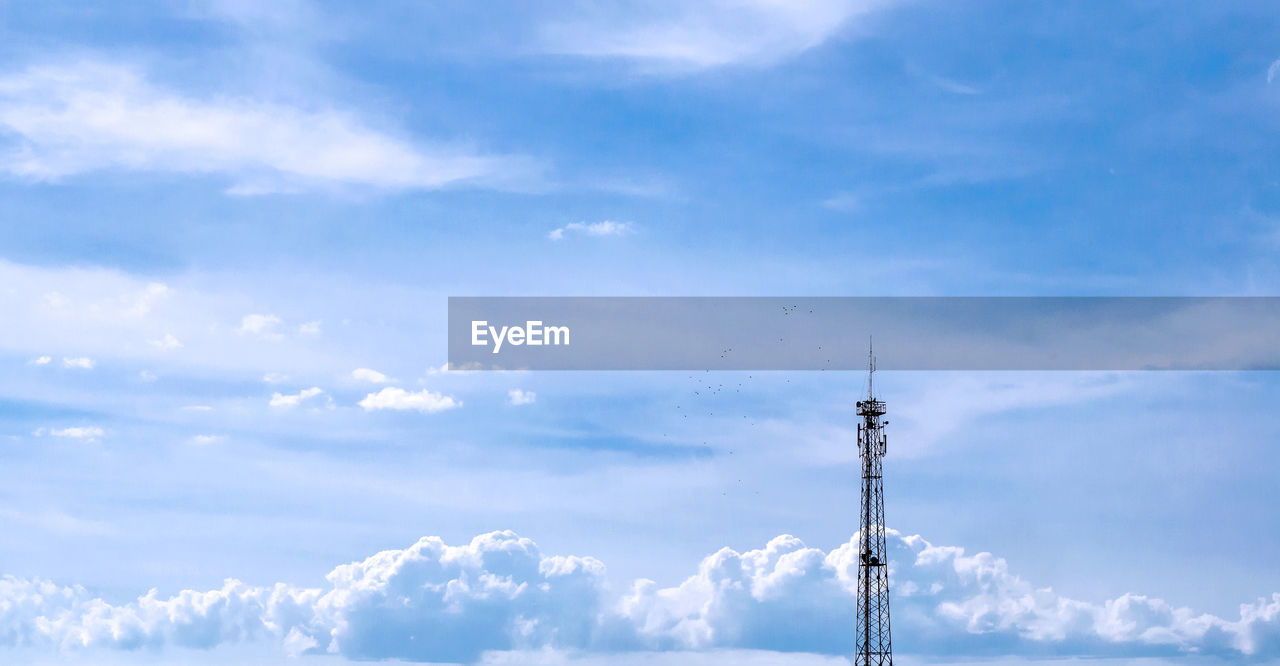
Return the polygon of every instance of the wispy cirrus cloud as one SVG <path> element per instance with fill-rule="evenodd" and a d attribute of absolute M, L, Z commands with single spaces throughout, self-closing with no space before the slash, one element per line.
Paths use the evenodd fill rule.
<path fill-rule="evenodd" d="M 598 222 L 590 223 L 580 222 L 570 223 L 555 229 L 548 233 L 548 238 L 556 241 L 563 240 L 567 234 L 578 234 L 597 237 L 608 236 L 619 236 L 628 234 L 633 231 L 633 226 L 628 222 L 621 222 L 610 220 L 606 220 Z"/>
<path fill-rule="evenodd" d="M 96 365 L 96 361 L 89 357 L 63 357 L 63 367 L 70 369 L 82 369 L 86 370 L 93 369 Z"/>
<path fill-rule="evenodd" d="M 83 440 L 90 442 L 94 442 L 105 435 L 105 431 L 101 427 L 93 426 L 71 426 L 63 428 L 37 428 L 32 434 L 38 437 L 47 435 L 54 437 Z"/>
<path fill-rule="evenodd" d="M 34 66 L 0 77 L 0 128 L 9 140 L 0 145 L 0 171 L 35 180 L 55 180 L 72 175 L 111 169 L 224 175 L 233 181 L 229 193 L 252 194 L 294 191 L 336 186 L 361 186 L 390 189 L 431 189 L 460 184 L 500 187 L 531 179 L 538 166 L 522 156 L 485 154 L 461 145 L 432 145 L 372 127 L 353 112 L 329 107 L 306 108 L 231 96 L 199 98 L 156 85 L 138 68 L 113 62 L 82 61 L 77 63 Z"/>
<path fill-rule="evenodd" d="M 541 48 L 550 53 L 623 59 L 666 70 L 699 70 L 735 64 L 767 65 L 822 44 L 856 17 L 892 3 L 886 0 L 842 0 L 830 2 L 802 0 L 791 2 L 764 0 L 731 1 L 715 0 L 707 2 L 662 2 L 643 5 L 625 3 L 604 8 L 591 6 L 577 15 L 549 20 L 540 29 Z"/>

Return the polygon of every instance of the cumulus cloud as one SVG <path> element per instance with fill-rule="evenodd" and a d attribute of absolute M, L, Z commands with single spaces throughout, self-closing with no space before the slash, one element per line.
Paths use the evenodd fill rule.
<path fill-rule="evenodd" d="M 325 392 L 317 386 L 302 390 L 296 394 L 283 394 L 278 392 L 274 393 L 269 402 L 269 406 L 274 407 L 290 408 L 295 407 L 311 398 L 322 395 Z"/>
<path fill-rule="evenodd" d="M 502 185 L 529 179 L 533 168 L 529 160 L 513 156 L 487 156 L 461 146 L 428 146 L 369 127 L 352 113 L 323 107 L 310 109 L 231 97 L 199 98 L 157 86 L 135 67 L 116 63 L 85 61 L 71 64 L 35 66 L 0 77 L 0 129 L 11 138 L 0 150 L 0 169 L 28 179 L 51 180 L 68 175 L 106 169 L 224 174 L 235 180 L 229 193 L 247 195 L 338 185 L 352 185 L 385 188 L 436 188 L 459 183 Z"/>
<path fill-rule="evenodd" d="M 237 332 L 241 334 L 249 334 L 270 340 L 279 340 L 283 338 L 282 334 L 278 333 L 276 329 L 283 322 L 278 316 L 267 314 L 250 314 L 243 317 Z"/>
<path fill-rule="evenodd" d="M 375 370 L 367 368 L 357 368 L 351 372 L 352 378 L 358 381 L 380 384 L 389 382 L 390 378 L 384 374 Z"/>
<path fill-rule="evenodd" d="M 94 359 L 87 357 L 63 357 L 63 367 L 71 369 L 92 369 L 95 367 L 96 363 Z"/>
<path fill-rule="evenodd" d="M 161 301 L 171 295 L 172 291 L 165 283 L 148 283 L 140 292 L 124 297 L 120 305 L 122 313 L 127 316 L 138 317 L 144 317 L 150 314 L 155 306 Z"/>
<path fill-rule="evenodd" d="M 41 366 L 50 364 L 53 358 L 47 355 L 43 355 L 32 359 L 28 361 L 28 365 L 32 365 Z"/>
<path fill-rule="evenodd" d="M 0 579 L 0 622 L 0 644 L 18 647 L 41 646 L 63 649 L 98 647 L 129 649 L 167 645 L 208 648 L 223 643 L 252 639 L 270 634 L 273 626 L 298 614 L 314 600 L 314 594 L 278 585 L 273 588 L 252 588 L 230 579 L 220 589 L 206 592 L 184 591 L 168 599 L 160 599 L 154 591 L 129 604 L 116 606 L 94 597 L 80 586 L 62 587 L 40 579 L 30 580 L 6 576 Z"/>
<path fill-rule="evenodd" d="M 435 537 L 424 538 L 408 549 L 382 552 L 362 562 L 337 567 L 327 578 L 333 589 L 316 603 L 318 624 L 325 632 L 312 637 L 329 644 L 324 649 L 362 658 L 403 658 L 438 661 L 470 661 L 486 650 L 552 645 L 575 646 L 588 642 L 598 608 L 604 565 L 594 558 L 542 556 L 534 543 L 509 531 L 478 536 L 467 546 L 452 547 Z"/>
<path fill-rule="evenodd" d="M 322 322 L 318 321 L 311 321 L 299 325 L 298 329 L 299 335 L 310 336 L 316 336 L 320 335 Z"/>
<path fill-rule="evenodd" d="M 550 52 L 583 56 L 616 58 L 648 64 L 662 69 L 697 70 L 735 64 L 762 65 L 776 62 L 819 45 L 833 36 L 853 18 L 890 3 L 884 0 L 795 0 L 783 3 L 770 0 L 679 2 L 673 0 L 646 5 L 643 11 L 625 4 L 609 9 L 592 7 L 580 15 L 549 22 L 542 27 L 543 48 Z"/>
<path fill-rule="evenodd" d="M 367 411 L 384 410 L 415 410 L 426 413 L 432 413 L 460 407 L 462 403 L 449 396 L 433 392 L 425 389 L 414 392 L 395 387 L 387 387 L 376 393 L 370 393 L 358 403 L 363 408 Z"/>
<path fill-rule="evenodd" d="M 536 401 L 536 393 L 529 391 L 525 391 L 521 389 L 513 389 L 508 392 L 508 400 L 510 405 L 517 406 L 531 404 Z"/>
<path fill-rule="evenodd" d="M 1049 653 L 1088 656 L 1153 656 L 1189 653 L 1261 656 L 1261 645 L 1280 656 L 1280 594 L 1242 606 L 1240 620 L 1229 620 L 1174 607 L 1159 599 L 1130 594 L 1098 604 L 1067 598 L 1046 587 L 1037 587 L 1009 571 L 1006 561 L 987 552 L 969 556 L 962 547 L 934 546 L 920 537 L 891 532 L 889 540 L 894 606 L 894 626 L 920 652 L 940 654 L 950 651 L 996 654 Z M 619 607 L 625 629 L 634 629 L 641 645 L 651 647 L 735 647 L 836 653 L 849 650 L 848 628 L 854 620 L 857 538 L 829 552 L 808 547 L 794 537 L 780 536 L 761 549 L 740 554 L 726 548 L 704 560 L 696 574 L 677 587 L 664 589 L 649 581 L 640 581 Z"/>
<path fill-rule="evenodd" d="M 566 233 L 575 233 L 590 236 L 613 236 L 624 235 L 632 231 L 631 223 L 606 220 L 601 222 L 589 223 L 571 223 L 559 228 L 555 229 L 548 233 L 548 237 L 552 240 L 562 240 Z"/>
<path fill-rule="evenodd" d="M 212 435 L 202 434 L 200 435 L 196 435 L 192 437 L 192 442 L 198 445 L 208 445 L 220 442 L 224 440 L 226 436 L 218 435 Z"/>
<path fill-rule="evenodd" d="M 273 373 L 266 373 L 261 380 L 269 384 L 276 384 L 288 381 L 289 377 L 285 374 L 271 372 Z"/>
<path fill-rule="evenodd" d="M 297 652 L 334 653 L 357 659 L 397 658 L 427 661 L 474 661 L 483 651 L 545 646 L 578 646 L 587 644 L 598 613 L 604 566 L 594 558 L 542 556 L 533 542 L 507 531 L 476 536 L 467 546 L 449 546 L 437 537 L 425 537 L 407 549 L 383 551 L 360 562 L 339 566 L 328 575 L 326 589 L 305 589 L 279 584 L 261 588 L 228 579 L 220 589 L 204 592 L 184 591 L 164 600 L 153 591 L 129 604 L 112 605 L 91 596 L 83 588 L 58 586 L 46 581 L 0 577 L 0 646 L 65 648 L 106 647 L 129 649 L 167 645 L 201 648 L 271 636 Z"/>
<path fill-rule="evenodd" d="M 148 341 L 149 344 L 159 349 L 164 350 L 176 349 L 184 346 L 174 335 L 167 333 L 164 336 L 158 339 Z"/>
<path fill-rule="evenodd" d="M 484 652 L 548 648 L 610 653 L 639 650 L 754 650 L 848 654 L 856 593 L 856 538 L 827 552 L 785 534 L 744 553 L 725 548 L 703 559 L 691 576 L 672 588 L 642 579 L 617 598 L 605 586 L 605 565 L 591 557 L 543 555 L 534 542 L 506 530 L 482 535 L 461 546 L 449 546 L 436 536 L 333 569 L 322 588 L 301 588 L 284 584 L 260 587 L 229 580 L 216 591 L 183 591 L 165 600 L 153 591 L 128 604 L 112 605 L 77 587 L 10 577 L 0 579 L 0 645 L 61 648 L 101 647 L 131 649 L 168 645 L 207 648 L 228 642 L 273 639 L 293 653 L 339 654 L 349 658 L 463 662 L 477 661 Z M 889 533 L 894 623 L 900 646 L 916 654 L 1049 654 L 1097 657 L 1195 654 L 1266 660 L 1280 658 L 1280 593 L 1242 605 L 1238 620 L 1202 614 L 1146 596 L 1128 594 L 1100 603 L 1073 600 L 1011 574 L 1005 561 L 988 553 L 967 554 L 963 548 L 932 545 L 921 537 Z"/>

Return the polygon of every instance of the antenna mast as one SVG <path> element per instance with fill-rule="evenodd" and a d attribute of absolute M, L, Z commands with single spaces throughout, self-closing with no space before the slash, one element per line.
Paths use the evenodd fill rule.
<path fill-rule="evenodd" d="M 873 385 L 873 377 L 875 370 L 875 358 L 873 350 L 873 339 L 869 336 L 868 369 L 868 400 L 874 400 Z"/>
<path fill-rule="evenodd" d="M 860 513 L 857 611 L 855 632 L 856 638 L 855 666 L 892 666 L 889 602 L 888 558 L 884 522 L 883 473 L 882 459 L 888 449 L 881 418 L 886 412 L 886 403 L 875 399 L 873 391 L 873 377 L 875 369 L 875 357 L 869 341 L 868 370 L 868 395 L 866 400 L 857 402 L 857 413 L 863 419 L 858 428 L 858 442 L 862 473 Z"/>

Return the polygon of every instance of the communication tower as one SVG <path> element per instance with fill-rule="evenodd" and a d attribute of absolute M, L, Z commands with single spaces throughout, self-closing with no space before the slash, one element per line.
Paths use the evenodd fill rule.
<path fill-rule="evenodd" d="M 886 412 L 886 403 L 876 399 L 873 390 L 875 358 L 869 346 L 868 398 L 857 402 L 857 414 L 863 418 L 858 427 L 858 442 L 862 474 L 860 514 L 856 641 L 855 666 L 892 666 L 891 646 L 888 559 L 884 522 L 883 472 L 882 460 L 888 446 L 881 419 Z"/>

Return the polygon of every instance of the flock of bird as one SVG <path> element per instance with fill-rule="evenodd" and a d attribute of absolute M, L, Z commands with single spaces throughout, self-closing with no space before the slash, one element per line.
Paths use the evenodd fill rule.
<path fill-rule="evenodd" d="M 675 405 L 675 409 L 679 411 L 683 423 L 692 416 L 696 419 L 702 416 L 704 409 L 706 417 L 716 417 L 716 409 L 727 410 L 742 404 L 720 403 L 719 398 L 735 394 L 742 394 L 745 389 L 749 390 L 748 384 L 755 380 L 755 374 L 747 374 L 743 381 L 727 384 L 715 381 L 719 375 L 712 375 L 712 370 L 708 369 L 700 373 L 686 375 L 691 387 L 686 398 Z M 784 306 L 780 307 L 783 316 L 790 316 L 799 312 L 799 305 Z M 750 427 L 757 427 L 757 422 L 754 416 L 745 413 L 740 416 Z M 733 347 L 721 349 L 718 356 L 722 359 L 728 359 L 733 353 Z M 734 449 L 728 448 L 727 455 L 734 455 Z M 778 337 L 778 343 L 785 343 L 784 337 Z M 791 378 L 786 378 L 783 383 L 791 384 Z M 704 440 L 701 445 L 708 446 L 709 442 Z M 819 345 L 815 348 L 820 352 L 823 346 Z M 721 495 L 727 495 L 729 491 L 724 491 Z M 813 310 L 809 308 L 808 313 L 812 314 Z M 738 479 L 738 484 L 742 483 L 742 479 Z M 709 404 L 705 404 L 709 401 L 716 401 Z M 669 437 L 664 432 L 663 437 Z"/>

